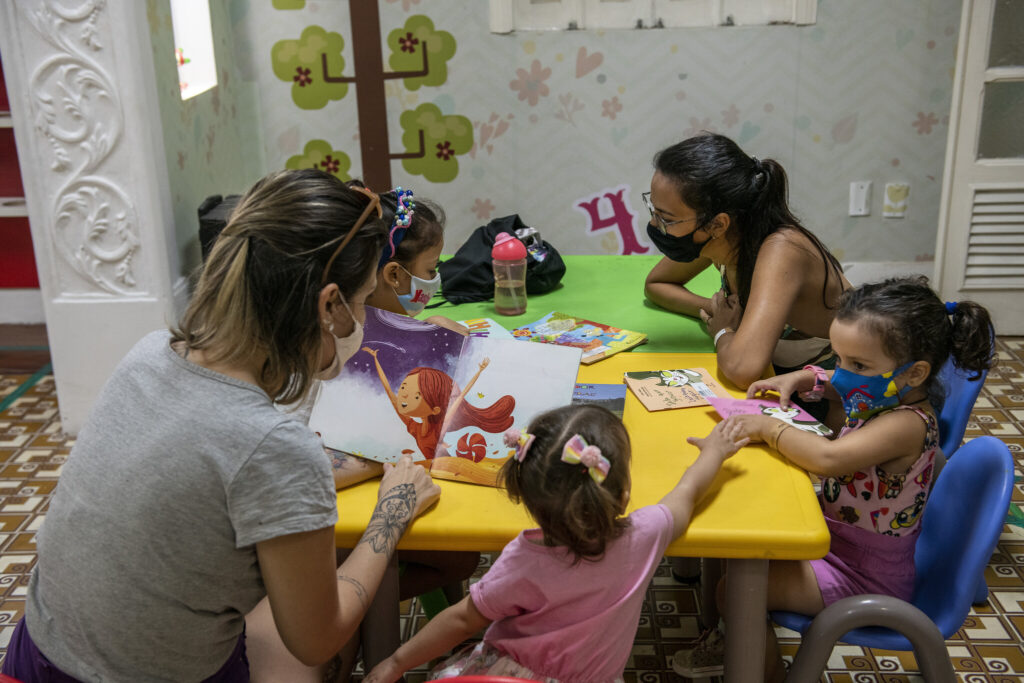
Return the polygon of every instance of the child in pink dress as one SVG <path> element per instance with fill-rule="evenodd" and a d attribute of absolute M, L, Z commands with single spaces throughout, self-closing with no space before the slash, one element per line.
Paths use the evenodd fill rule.
<path fill-rule="evenodd" d="M 839 360 L 834 372 L 813 366 L 751 384 L 747 397 L 776 391 L 784 408 L 797 391 L 806 399 L 841 401 L 847 421 L 836 439 L 827 440 L 766 416 L 745 415 L 731 418 L 752 441 L 764 441 L 794 463 L 822 477 L 821 505 L 831 536 L 830 554 L 820 560 L 770 563 L 768 608 L 812 615 L 844 597 L 869 593 L 885 594 L 908 600 L 912 597 L 915 578 L 914 553 L 939 444 L 935 411 L 945 397 L 936 376 L 948 357 L 960 368 L 978 373 L 991 365 L 991 323 L 987 310 L 973 302 L 943 303 L 922 278 L 901 278 L 861 286 L 844 293 L 830 331 L 830 340 Z M 721 661 L 713 652 L 722 639 L 710 633 L 695 647 L 675 653 L 673 666 L 678 674 L 695 677 L 720 673 Z M 765 681 L 780 680 L 785 673 L 772 630 L 768 632 Z"/>
<path fill-rule="evenodd" d="M 370 672 L 367 683 L 398 681 L 404 671 L 441 655 L 487 626 L 483 641 L 456 654 L 433 673 L 435 678 L 474 674 L 503 675 L 543 681 L 596 683 L 620 681 L 633 643 L 645 590 L 669 542 L 686 530 L 693 510 L 725 460 L 748 440 L 733 438 L 735 427 L 722 422 L 705 438 L 687 439 L 701 450 L 698 458 L 661 502 L 624 515 L 630 492 L 630 442 L 622 422 L 609 411 L 589 404 L 555 409 L 535 417 L 526 432 L 506 431 L 506 442 L 517 451 L 501 471 L 510 499 L 524 504 L 540 528 L 527 530 L 507 545 L 489 572 L 470 588 L 470 595 L 432 620 L 408 642 Z"/>

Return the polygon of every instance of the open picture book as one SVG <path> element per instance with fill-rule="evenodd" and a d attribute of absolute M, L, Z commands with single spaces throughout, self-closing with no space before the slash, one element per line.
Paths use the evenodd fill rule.
<path fill-rule="evenodd" d="M 638 371 L 625 372 L 624 382 L 649 412 L 708 405 L 710 398 L 716 397 L 729 398 L 728 392 L 717 383 L 704 368 L 689 368 L 685 369 Z"/>
<path fill-rule="evenodd" d="M 784 422 L 798 429 L 829 437 L 832 433 L 831 429 L 817 420 L 797 405 L 793 404 L 783 409 L 775 399 L 746 398 L 742 399 L 732 398 L 716 398 L 708 397 L 708 402 L 723 419 L 735 415 L 753 414 L 758 415 L 766 415 Z"/>
<path fill-rule="evenodd" d="M 515 339 L 582 349 L 582 363 L 587 365 L 647 342 L 647 334 L 622 329 L 553 311 L 534 322 L 514 329 L 512 333 Z"/>
<path fill-rule="evenodd" d="M 318 433 L 326 447 L 381 462 L 396 462 L 404 453 L 428 466 L 433 476 L 495 486 L 499 469 L 514 451 L 503 444 L 503 433 L 511 427 L 525 430 L 533 416 L 543 411 L 571 403 L 581 352 L 577 349 L 528 345 L 507 339 L 469 337 L 416 319 L 368 307 L 362 349 L 346 363 L 338 377 L 322 383 L 313 406 L 309 424 Z"/>

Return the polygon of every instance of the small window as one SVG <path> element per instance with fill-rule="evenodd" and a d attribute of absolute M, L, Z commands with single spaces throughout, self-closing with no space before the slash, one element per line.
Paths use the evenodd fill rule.
<path fill-rule="evenodd" d="M 177 66 L 182 100 L 188 99 L 217 86 L 217 74 L 209 6 L 209 0 L 170 0 L 175 49 L 174 56 Z"/>
<path fill-rule="evenodd" d="M 815 24 L 817 4 L 816 0 L 490 0 L 491 18 L 491 32 L 506 33 L 517 30 L 551 30 L 629 28 L 691 27 L 727 25 Z"/>

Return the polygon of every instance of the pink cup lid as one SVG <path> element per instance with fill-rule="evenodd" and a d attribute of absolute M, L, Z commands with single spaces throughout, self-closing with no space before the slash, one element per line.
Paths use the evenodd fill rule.
<path fill-rule="evenodd" d="M 522 242 L 513 235 L 506 232 L 502 232 L 497 235 L 492 250 L 492 259 L 505 260 L 514 260 L 525 259 L 527 255 L 526 249 Z"/>

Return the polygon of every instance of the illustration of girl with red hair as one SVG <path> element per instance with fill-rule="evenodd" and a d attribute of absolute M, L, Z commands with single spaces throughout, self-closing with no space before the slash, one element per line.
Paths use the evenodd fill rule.
<path fill-rule="evenodd" d="M 489 407 L 479 408 L 470 404 L 466 399 L 468 393 L 490 361 L 485 357 L 481 362 L 479 368 L 458 396 L 451 402 L 451 396 L 457 389 L 452 378 L 445 373 L 433 368 L 423 366 L 412 369 L 401 382 L 397 392 L 393 391 L 377 358 L 377 351 L 365 346 L 361 350 L 372 355 L 381 382 L 399 417 L 415 440 L 420 451 L 428 459 L 432 459 L 442 434 L 472 425 L 487 433 L 501 433 L 513 425 L 512 413 L 515 406 L 515 399 L 510 395 L 503 396 Z"/>

